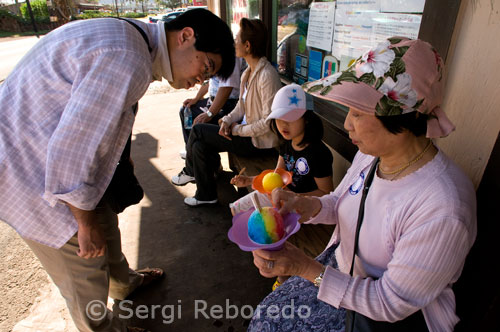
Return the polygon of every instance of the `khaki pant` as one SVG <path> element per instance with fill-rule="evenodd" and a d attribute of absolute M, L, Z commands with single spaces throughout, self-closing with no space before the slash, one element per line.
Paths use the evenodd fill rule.
<path fill-rule="evenodd" d="M 142 276 L 129 268 L 127 261 L 121 250 L 121 241 L 117 215 L 105 204 L 100 204 L 96 209 L 100 225 L 106 237 L 107 248 L 105 256 L 88 259 L 81 258 L 77 254 L 79 247 L 76 233 L 61 249 L 55 249 L 27 239 L 23 239 L 38 258 L 49 275 L 60 291 L 65 300 L 76 327 L 82 332 L 113 331 L 126 331 L 126 325 L 105 308 L 109 291 L 109 296 L 114 299 L 122 300 L 142 282 Z"/>

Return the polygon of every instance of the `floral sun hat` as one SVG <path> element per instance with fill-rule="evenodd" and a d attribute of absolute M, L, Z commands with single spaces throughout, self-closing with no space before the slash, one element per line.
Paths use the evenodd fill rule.
<path fill-rule="evenodd" d="M 305 83 L 303 87 L 305 91 L 320 98 L 334 101 L 349 107 L 353 107 L 361 111 L 382 116 L 398 115 L 416 111 L 430 115 L 427 124 L 427 137 L 434 138 L 447 136 L 455 128 L 440 107 L 443 99 L 444 84 L 442 59 L 434 48 L 428 43 L 421 40 L 413 40 L 402 37 L 392 37 L 381 43 L 361 56 L 347 69 L 329 76 L 317 81 Z"/>

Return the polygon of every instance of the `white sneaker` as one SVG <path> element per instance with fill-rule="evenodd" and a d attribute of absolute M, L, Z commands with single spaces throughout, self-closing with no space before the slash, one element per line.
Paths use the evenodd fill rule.
<path fill-rule="evenodd" d="M 185 185 L 188 183 L 195 183 L 195 177 L 190 176 L 185 173 L 184 169 L 177 175 L 172 177 L 172 178 L 171 182 L 176 185 L 181 186 Z"/>
<path fill-rule="evenodd" d="M 208 201 L 202 201 L 198 200 L 194 197 L 187 197 L 184 199 L 184 203 L 188 205 L 193 207 L 206 204 L 213 204 L 217 203 L 217 199 Z"/>
<path fill-rule="evenodd" d="M 179 151 L 179 154 L 182 159 L 186 159 L 186 154 L 187 154 L 186 150 L 183 150 Z"/>

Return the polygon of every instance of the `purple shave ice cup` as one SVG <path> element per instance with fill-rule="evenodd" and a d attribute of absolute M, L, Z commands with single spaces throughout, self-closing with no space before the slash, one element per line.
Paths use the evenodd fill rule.
<path fill-rule="evenodd" d="M 284 244 L 288 238 L 300 229 L 300 223 L 297 221 L 300 219 L 300 215 L 296 213 L 289 213 L 283 216 L 284 230 L 284 234 L 283 238 L 276 242 L 271 244 L 259 244 L 250 239 L 248 232 L 248 220 L 250 216 L 255 209 L 253 207 L 252 209 L 238 213 L 233 218 L 233 224 L 228 233 L 228 238 L 239 246 L 242 251 L 253 251 L 259 249 L 274 251 L 282 249 Z"/>

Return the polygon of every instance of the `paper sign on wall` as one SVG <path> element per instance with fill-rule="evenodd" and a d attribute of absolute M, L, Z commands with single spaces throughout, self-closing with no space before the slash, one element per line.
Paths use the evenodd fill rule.
<path fill-rule="evenodd" d="M 343 8 L 349 11 L 372 11 L 379 12 L 381 9 L 381 0 L 337 0 L 337 8 Z"/>
<path fill-rule="evenodd" d="M 357 58 L 369 49 L 391 36 L 400 36 L 417 39 L 421 21 L 421 15 L 415 14 L 387 13 L 365 11 L 356 12 L 352 11 L 340 10 L 337 8 L 336 14 L 332 53 L 335 57 L 340 58 L 346 56 Z"/>
<path fill-rule="evenodd" d="M 425 0 L 381 0 L 381 12 L 389 12 L 410 13 L 423 13 L 425 2 Z"/>
<path fill-rule="evenodd" d="M 322 54 L 320 51 L 310 50 L 309 55 L 309 65 L 308 76 L 308 80 L 311 81 L 317 80 L 321 78 L 322 64 Z"/>
<path fill-rule="evenodd" d="M 338 61 L 335 57 L 328 55 L 324 57 L 322 69 L 322 74 L 321 78 L 326 77 L 335 73 L 338 71 Z"/>
<path fill-rule="evenodd" d="M 302 84 L 307 80 L 308 58 L 307 56 L 297 53 L 296 54 L 295 67 L 295 71 L 293 77 L 295 83 Z"/>
<path fill-rule="evenodd" d="M 335 2 L 312 2 L 309 15 L 309 20 L 307 38 L 307 46 L 322 49 L 327 51 L 331 51 L 333 33 L 335 14 Z"/>

